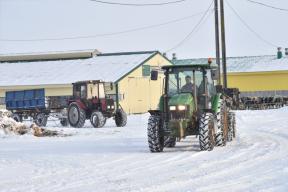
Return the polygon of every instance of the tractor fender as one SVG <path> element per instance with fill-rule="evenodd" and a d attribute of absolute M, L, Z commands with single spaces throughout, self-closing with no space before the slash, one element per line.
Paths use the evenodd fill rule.
<path fill-rule="evenodd" d="M 149 110 L 148 113 L 149 111 L 150 115 L 160 115 L 161 111 L 160 113 L 160 110 Z"/>

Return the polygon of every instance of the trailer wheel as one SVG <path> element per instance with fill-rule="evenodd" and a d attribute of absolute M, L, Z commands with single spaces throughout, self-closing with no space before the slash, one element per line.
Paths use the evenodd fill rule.
<path fill-rule="evenodd" d="M 84 126 L 86 118 L 86 114 L 84 110 L 80 108 L 80 107 L 76 102 L 72 102 L 69 106 L 68 111 L 68 120 L 70 125 L 75 128 L 82 128 Z"/>
<path fill-rule="evenodd" d="M 115 117 L 115 122 L 117 127 L 124 127 L 127 123 L 127 116 L 125 112 L 121 109 L 117 109 L 119 110 L 116 110 Z"/>
<path fill-rule="evenodd" d="M 45 127 L 47 124 L 47 120 L 48 118 L 46 114 L 44 113 L 40 113 L 36 114 L 36 115 L 34 119 L 35 124 L 40 127 Z"/>
<path fill-rule="evenodd" d="M 63 127 L 67 127 L 68 125 L 68 119 L 64 118 L 62 119 L 60 119 L 60 123 Z"/>
<path fill-rule="evenodd" d="M 164 147 L 164 136 L 161 136 L 161 126 L 160 117 L 155 115 L 151 115 L 149 118 L 148 123 L 148 142 L 149 148 L 151 152 L 162 152 Z"/>
<path fill-rule="evenodd" d="M 104 126 L 106 122 L 106 118 L 103 116 L 102 112 L 96 111 L 95 111 L 91 114 L 90 121 L 94 128 L 100 128 Z"/>
<path fill-rule="evenodd" d="M 16 113 L 13 113 L 12 118 L 17 122 L 22 122 L 23 120 L 22 116 Z"/>
<path fill-rule="evenodd" d="M 200 149 L 204 151 L 205 150 L 209 151 L 213 150 L 213 149 L 215 145 L 215 130 L 216 122 L 213 114 L 209 113 L 203 113 L 201 116 L 199 124 L 199 139 Z"/>

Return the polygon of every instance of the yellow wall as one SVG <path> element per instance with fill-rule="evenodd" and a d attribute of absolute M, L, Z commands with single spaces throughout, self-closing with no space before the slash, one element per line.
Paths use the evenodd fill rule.
<path fill-rule="evenodd" d="M 228 87 L 236 87 L 240 89 L 240 91 L 244 92 L 261 91 L 271 91 L 284 90 L 288 90 L 288 71 L 276 71 L 272 72 L 263 72 L 241 73 L 229 73 L 227 79 L 228 77 Z"/>
<path fill-rule="evenodd" d="M 142 76 L 142 65 L 119 82 L 119 93 L 124 95 L 124 99 L 119 103 L 124 109 L 127 113 L 146 113 L 150 109 L 156 109 L 158 105 L 159 99 L 162 94 L 162 86 L 164 75 L 163 73 L 159 73 L 157 81 L 151 81 L 149 76 L 145 77 Z M 143 65 L 150 65 L 151 67 L 155 67 L 159 68 L 164 65 L 170 65 L 171 63 L 165 59 L 159 54 L 150 59 Z"/>

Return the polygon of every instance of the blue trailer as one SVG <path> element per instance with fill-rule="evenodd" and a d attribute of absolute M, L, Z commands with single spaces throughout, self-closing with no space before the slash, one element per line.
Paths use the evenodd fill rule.
<path fill-rule="evenodd" d="M 5 101 L 6 105 L 6 109 L 13 113 L 13 117 L 17 122 L 22 122 L 23 118 L 27 119 L 30 117 L 32 117 L 35 123 L 39 126 L 46 126 L 48 117 L 52 116 L 56 117 L 60 119 L 60 123 L 64 126 L 68 125 L 67 116 L 67 109 L 69 97 L 68 96 L 50 97 L 45 97 L 45 89 L 34 89 L 30 90 L 12 91 L 7 91 L 6 94 Z"/>

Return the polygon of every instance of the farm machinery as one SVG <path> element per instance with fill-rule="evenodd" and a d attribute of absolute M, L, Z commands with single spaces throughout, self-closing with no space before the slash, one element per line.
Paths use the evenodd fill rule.
<path fill-rule="evenodd" d="M 224 89 L 220 86 L 215 86 L 214 82 L 218 77 L 217 66 L 209 64 L 202 65 L 175 65 L 162 67 L 165 77 L 163 94 L 160 99 L 158 110 L 149 110 L 150 116 L 148 123 L 148 144 L 151 152 L 162 152 L 164 147 L 174 147 L 178 141 L 190 135 L 197 135 L 199 138 L 200 149 L 210 151 L 216 146 L 224 146 L 227 142 L 232 141 L 236 134 L 235 115 L 230 109 L 232 99 L 226 94 Z M 151 80 L 158 80 L 158 71 L 151 71 Z"/>
<path fill-rule="evenodd" d="M 86 119 L 90 119 L 91 124 L 96 128 L 102 127 L 106 124 L 106 119 L 109 118 L 114 117 L 116 126 L 120 127 L 124 127 L 127 122 L 127 116 L 122 108 L 115 107 L 113 98 L 108 98 L 105 92 L 105 83 L 100 81 L 83 81 L 79 82 L 73 84 L 73 98 L 69 100 L 68 115 L 68 119 L 69 123 L 72 127 L 79 128 L 83 127 Z M 111 87 L 112 90 L 112 84 Z"/>
<path fill-rule="evenodd" d="M 115 108 L 114 100 L 107 95 L 105 89 L 107 83 L 99 81 L 84 81 L 73 83 L 73 96 L 45 96 L 45 89 L 38 89 L 18 91 L 10 91 L 6 92 L 6 109 L 11 111 L 13 114 L 13 118 L 20 123 L 24 119 L 31 117 L 36 124 L 42 127 L 46 126 L 48 117 L 58 118 L 62 126 L 68 126 L 69 123 L 71 127 L 80 128 L 84 126 L 86 119 L 90 119 L 91 124 L 96 128 L 102 127 L 106 124 L 106 119 L 113 117 L 117 126 L 122 127 L 126 125 L 127 121 L 126 113 L 122 109 L 117 106 Z M 110 90 L 114 86 L 110 83 L 109 83 Z"/>

